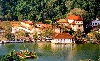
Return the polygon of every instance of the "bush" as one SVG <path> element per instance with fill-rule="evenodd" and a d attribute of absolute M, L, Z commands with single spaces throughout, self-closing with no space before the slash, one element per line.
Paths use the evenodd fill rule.
<path fill-rule="evenodd" d="M 14 50 L 10 51 L 6 56 L 5 54 L 1 60 L 2 61 L 27 61 L 25 59 L 21 58 L 18 56 L 17 55 L 15 51 Z"/>

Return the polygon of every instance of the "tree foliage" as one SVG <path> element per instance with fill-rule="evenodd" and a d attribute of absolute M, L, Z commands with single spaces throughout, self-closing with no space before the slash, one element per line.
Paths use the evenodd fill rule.
<path fill-rule="evenodd" d="M 91 31 L 88 35 L 89 38 L 91 39 L 100 40 L 100 33 L 93 31 Z"/>
<path fill-rule="evenodd" d="M 82 9 L 82 13 L 79 14 L 81 14 L 86 11 L 87 13 L 88 11 L 88 17 L 90 18 L 95 17 L 99 15 L 100 15 L 100 10 L 99 12 L 100 8 L 100 1 L 96 0 L 84 0 L 86 1 L 82 0 L 0 0 L 0 3 L 2 10 L 0 10 L 2 13 L 3 18 L 7 20 L 15 20 L 13 19 L 20 20 L 25 19 L 37 21 L 52 20 L 56 19 L 57 18 L 64 18 L 66 17 L 66 13 L 67 15 L 70 11 L 71 10 L 77 8 L 78 8 Z"/>
<path fill-rule="evenodd" d="M 3 21 L 1 24 L 2 28 L 5 30 L 4 34 L 3 38 L 4 37 L 11 40 L 13 35 L 11 33 L 11 27 L 12 29 L 10 22 L 11 21 Z"/>
<path fill-rule="evenodd" d="M 52 30 L 54 29 L 50 28 L 45 28 L 44 30 L 43 28 L 42 36 L 45 37 L 49 36 L 54 32 Z"/>
<path fill-rule="evenodd" d="M 67 15 L 77 15 L 82 17 L 84 21 L 85 19 L 86 18 L 88 14 L 87 11 L 83 10 L 85 9 L 77 8 L 75 8 L 71 10 L 70 11 Z"/>
<path fill-rule="evenodd" d="M 26 37 L 26 32 L 22 30 L 17 32 L 13 35 L 15 35 L 15 39 L 21 39 L 22 37 Z"/>
<path fill-rule="evenodd" d="M 18 56 L 17 55 L 15 51 L 13 50 L 12 50 L 2 58 L 1 61 L 27 61 L 25 59 L 21 58 Z"/>
<path fill-rule="evenodd" d="M 73 35 L 74 37 L 78 39 L 82 39 L 84 37 L 84 33 L 79 30 L 79 31 L 74 32 Z"/>

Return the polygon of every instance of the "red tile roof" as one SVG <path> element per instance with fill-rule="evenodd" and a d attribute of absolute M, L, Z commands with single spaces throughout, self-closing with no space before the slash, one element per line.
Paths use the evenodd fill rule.
<path fill-rule="evenodd" d="M 75 25 L 75 21 L 74 21 L 70 24 Z"/>
<path fill-rule="evenodd" d="M 20 22 L 18 21 L 12 21 L 10 22 L 12 26 L 12 27 L 17 28 L 19 25 L 20 27 Z"/>
<path fill-rule="evenodd" d="M 78 21 L 82 21 L 83 19 L 79 16 L 73 15 L 69 15 L 66 19 L 68 22 L 68 19 Z"/>
<path fill-rule="evenodd" d="M 75 21 L 82 21 L 83 19 L 79 16 L 74 15 L 70 15 L 66 18 L 66 22 L 68 22 L 68 18 L 70 20 L 75 20 L 71 23 L 69 24 L 75 25 Z"/>
<path fill-rule="evenodd" d="M 33 25 L 33 22 L 31 21 L 25 21 L 26 24 Z"/>
<path fill-rule="evenodd" d="M 51 27 L 51 25 L 49 24 L 43 24 L 40 28 L 42 29 Z"/>
<path fill-rule="evenodd" d="M 56 34 L 52 37 L 55 39 L 72 39 L 73 37 L 68 33 L 59 33 L 57 34 Z"/>

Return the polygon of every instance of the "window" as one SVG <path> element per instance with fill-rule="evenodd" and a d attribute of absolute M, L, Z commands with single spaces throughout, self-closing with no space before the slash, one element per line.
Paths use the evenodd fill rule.
<path fill-rule="evenodd" d="M 97 25 L 97 23 L 94 24 Z"/>
<path fill-rule="evenodd" d="M 77 26 L 80 27 L 80 25 Z"/>
<path fill-rule="evenodd" d="M 94 23 L 93 24 L 94 26 Z"/>
<path fill-rule="evenodd" d="M 89 24 L 92 25 L 92 24 L 93 23 Z"/>
<path fill-rule="evenodd" d="M 80 31 L 80 29 L 77 30 Z"/>

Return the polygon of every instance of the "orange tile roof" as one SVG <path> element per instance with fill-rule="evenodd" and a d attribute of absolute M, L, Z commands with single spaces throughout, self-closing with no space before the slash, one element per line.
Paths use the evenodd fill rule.
<path fill-rule="evenodd" d="M 44 24 L 41 22 L 36 22 L 36 24 Z"/>
<path fill-rule="evenodd" d="M 10 22 L 12 26 L 12 27 L 17 28 L 19 25 L 20 27 L 20 22 L 18 21 L 12 21 Z"/>
<path fill-rule="evenodd" d="M 75 21 L 74 21 L 70 24 L 75 25 Z"/>
<path fill-rule="evenodd" d="M 43 24 L 40 28 L 42 29 L 51 27 L 51 25 L 49 24 Z"/>
<path fill-rule="evenodd" d="M 52 37 L 55 39 L 72 39 L 73 37 L 68 33 L 59 33 L 57 34 L 56 34 Z"/>
<path fill-rule="evenodd" d="M 31 26 L 30 25 L 29 30 L 31 30 L 35 27 Z"/>
<path fill-rule="evenodd" d="M 31 21 L 25 21 L 26 24 L 33 25 L 33 22 Z"/>
<path fill-rule="evenodd" d="M 69 15 L 66 19 L 68 22 L 68 19 L 78 21 L 82 21 L 83 19 L 79 16 L 73 15 Z"/>
<path fill-rule="evenodd" d="M 21 25 L 21 27 L 31 30 L 35 27 L 33 26 L 29 26 L 29 27 Z"/>

